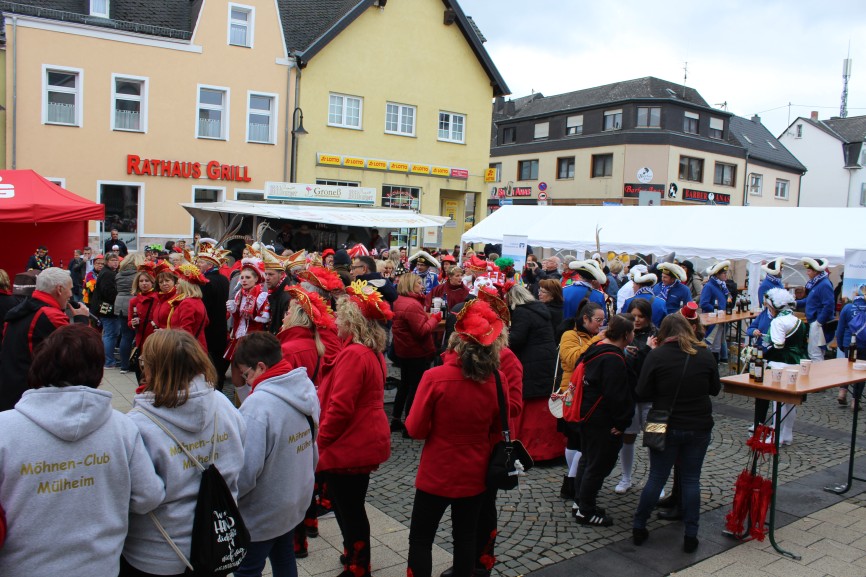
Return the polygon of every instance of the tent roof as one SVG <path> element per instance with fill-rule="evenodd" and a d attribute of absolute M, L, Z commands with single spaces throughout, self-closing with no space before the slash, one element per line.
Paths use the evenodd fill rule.
<path fill-rule="evenodd" d="M 449 219 L 445 217 L 420 214 L 407 210 L 320 206 L 313 206 L 305 204 L 279 204 L 256 202 L 232 201 L 211 203 L 185 203 L 181 204 L 192 216 L 199 220 L 210 234 L 219 235 L 224 231 L 225 221 L 221 218 L 220 214 L 237 214 L 255 216 L 269 219 L 292 220 L 307 222 L 360 227 L 377 227 L 385 229 L 403 228 L 442 227 Z"/>
<path fill-rule="evenodd" d="M 804 256 L 828 258 L 832 264 L 843 264 L 845 248 L 866 248 L 861 228 L 865 212 L 856 208 L 832 208 L 693 206 L 504 206 L 462 235 L 462 242 L 501 243 L 503 235 L 526 235 L 530 245 L 578 251 L 596 250 L 596 227 L 600 229 L 600 245 L 603 250 L 661 255 L 676 252 L 678 258 L 698 257 L 719 259 L 732 258 L 758 262 L 779 256 L 795 261 Z"/>
<path fill-rule="evenodd" d="M 37 223 L 51 223 L 86 220 L 103 220 L 105 212 L 104 206 L 81 197 L 47 180 L 32 170 L 0 170 L 0 222 Z"/>

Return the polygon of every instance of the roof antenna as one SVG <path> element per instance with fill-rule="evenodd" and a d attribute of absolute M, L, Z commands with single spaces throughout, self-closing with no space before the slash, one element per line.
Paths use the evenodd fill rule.
<path fill-rule="evenodd" d="M 688 62 L 686 61 L 683 68 L 684 72 L 683 90 L 683 94 L 682 96 L 684 100 L 685 98 L 685 94 L 687 81 L 688 69 Z"/>
<path fill-rule="evenodd" d="M 848 83 L 851 75 L 852 61 L 850 57 L 850 39 L 849 41 L 848 57 L 843 62 L 843 89 L 841 97 L 840 114 L 840 118 L 846 118 L 848 115 L 847 105 L 848 95 Z"/>

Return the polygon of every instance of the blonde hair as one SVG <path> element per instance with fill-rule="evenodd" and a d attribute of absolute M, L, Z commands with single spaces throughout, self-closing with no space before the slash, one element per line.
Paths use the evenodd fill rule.
<path fill-rule="evenodd" d="M 530 292 L 524 286 L 516 285 L 511 288 L 506 295 L 505 299 L 510 309 L 514 310 L 518 306 L 523 305 L 536 300 Z"/>
<path fill-rule="evenodd" d="M 143 253 L 133 253 L 122 259 L 121 263 L 119 267 L 118 271 L 124 271 L 136 268 L 142 264 L 143 264 L 145 259 Z"/>
<path fill-rule="evenodd" d="M 158 290 L 158 286 L 156 280 L 150 272 L 146 271 L 139 271 L 135 276 L 133 280 L 132 287 L 132 294 L 136 295 L 141 294 L 139 284 L 140 280 L 143 276 L 148 278 L 152 285 L 151 290 Z"/>
<path fill-rule="evenodd" d="M 386 342 L 386 333 L 380 322 L 369 320 L 364 317 L 360 309 L 349 297 L 339 299 L 337 306 L 336 317 L 338 330 L 341 337 L 351 336 L 353 342 L 365 346 L 378 353 L 384 352 Z"/>
<path fill-rule="evenodd" d="M 414 288 L 416 281 L 420 281 L 421 277 L 413 273 L 407 273 L 400 276 L 397 285 L 397 291 L 398 295 L 405 296 L 413 294 Z"/>
<path fill-rule="evenodd" d="M 181 298 L 202 298 L 202 292 L 200 287 L 182 278 L 177 278 L 176 289 L 177 289 L 176 294 Z"/>
<path fill-rule="evenodd" d="M 12 286 L 11 285 L 10 278 L 8 274 L 4 269 L 0 269 L 0 290 L 11 290 Z"/>
<path fill-rule="evenodd" d="M 187 332 L 181 330 L 163 329 L 155 332 L 147 338 L 143 346 L 141 357 L 147 377 L 145 392 L 154 393 L 154 407 L 164 406 L 172 409 L 183 405 L 188 398 L 190 382 L 198 375 L 203 375 L 208 383 L 212 385 L 217 379 L 216 371 L 209 357 L 197 340 Z"/>
<path fill-rule="evenodd" d="M 320 357 L 324 355 L 325 351 L 325 347 L 320 338 L 317 328 L 312 320 L 303 308 L 297 301 L 293 300 L 290 304 L 287 312 L 283 320 L 282 328 L 283 330 L 295 327 L 303 327 L 309 329 L 313 336 L 317 352 Z"/>
<path fill-rule="evenodd" d="M 619 274 L 623 269 L 623 263 L 618 258 L 609 262 L 608 265 L 610 272 L 615 275 Z"/>

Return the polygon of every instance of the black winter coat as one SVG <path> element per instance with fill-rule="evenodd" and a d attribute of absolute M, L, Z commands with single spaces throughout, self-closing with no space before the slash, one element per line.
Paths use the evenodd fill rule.
<path fill-rule="evenodd" d="M 511 326 L 509 334 L 509 347 L 519 359 L 524 369 L 523 378 L 523 399 L 543 398 L 550 395 L 553 383 L 556 360 L 556 347 L 550 313 L 545 305 L 538 301 L 532 301 L 526 304 L 518 306 L 511 312 Z"/>
<path fill-rule="evenodd" d="M 625 431 L 631 423 L 635 407 L 623 350 L 613 345 L 599 341 L 589 347 L 580 360 L 585 363 L 584 388 L 580 412 L 586 424 L 594 427 L 609 428 L 614 427 L 620 431 Z M 587 415 L 601 396 L 601 400 L 588 418 Z"/>
<path fill-rule="evenodd" d="M 227 331 L 226 303 L 229 298 L 229 281 L 219 271 L 216 266 L 203 275 L 210 281 L 201 287 L 202 293 L 202 301 L 209 321 L 204 330 L 204 334 L 210 356 L 214 358 L 221 358 L 227 346 Z"/>
<path fill-rule="evenodd" d="M 114 311 L 115 301 L 118 293 L 116 282 L 116 271 L 105 265 L 98 276 L 94 290 L 93 297 L 89 303 L 91 313 L 97 316 L 106 316 L 111 317 L 115 316 Z M 107 315 L 100 314 L 100 310 L 103 303 L 107 303 L 111 305 L 111 313 Z"/>
<path fill-rule="evenodd" d="M 270 313 L 270 320 L 268 328 L 269 332 L 275 335 L 282 330 L 283 319 L 289 307 L 291 298 L 289 293 L 285 291 L 286 287 L 290 286 L 291 281 L 288 275 L 268 297 Z"/>

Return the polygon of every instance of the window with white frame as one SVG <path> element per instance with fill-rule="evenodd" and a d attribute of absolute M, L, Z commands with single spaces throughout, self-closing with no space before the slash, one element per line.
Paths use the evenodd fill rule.
<path fill-rule="evenodd" d="M 90 0 L 90 8 L 89 15 L 97 17 L 109 18 L 110 0 Z"/>
<path fill-rule="evenodd" d="M 386 121 L 385 132 L 391 134 L 410 136 L 415 136 L 415 129 L 416 107 L 412 106 L 388 102 L 386 105 Z"/>
<path fill-rule="evenodd" d="M 722 186 L 736 186 L 736 165 L 733 165 L 724 163 L 716 162 L 714 172 L 714 184 Z"/>
<path fill-rule="evenodd" d="M 789 180 L 777 179 L 775 185 L 775 198 L 781 200 L 788 200 L 789 196 Z"/>
<path fill-rule="evenodd" d="M 356 129 L 362 129 L 361 123 L 363 102 L 361 98 L 353 96 L 331 93 L 329 96 L 329 106 L 328 125 L 338 127 Z"/>
<path fill-rule="evenodd" d="M 229 3 L 228 41 L 230 45 L 250 48 L 253 46 L 254 24 L 255 11 L 254 7 Z"/>
<path fill-rule="evenodd" d="M 749 177 L 749 192 L 751 195 L 760 196 L 762 195 L 762 184 L 763 178 L 761 174 L 752 173 Z"/>
<path fill-rule="evenodd" d="M 197 187 L 193 189 L 193 203 L 208 203 L 221 202 L 225 200 L 225 188 L 199 188 Z M 211 231 L 205 231 L 202 224 L 197 219 L 193 218 L 193 235 Z"/>
<path fill-rule="evenodd" d="M 649 128 L 660 128 L 660 121 L 661 107 L 637 107 L 637 120 L 636 124 L 638 127 Z"/>
<path fill-rule="evenodd" d="M 147 79 L 139 77 L 128 77 L 113 75 L 112 94 L 112 130 L 124 131 L 147 132 Z"/>
<path fill-rule="evenodd" d="M 723 139 L 724 120 L 720 118 L 711 117 L 709 124 L 709 137 L 716 139 Z"/>
<path fill-rule="evenodd" d="M 699 130 L 699 114 L 691 112 L 686 111 L 684 115 L 684 121 L 683 132 L 693 134 L 698 134 Z"/>
<path fill-rule="evenodd" d="M 547 139 L 549 134 L 549 122 L 544 122 L 540 123 L 536 123 L 534 126 L 534 140 L 540 140 Z"/>
<path fill-rule="evenodd" d="M 566 122 L 566 136 L 582 135 L 583 129 L 583 115 L 576 115 L 567 117 Z"/>
<path fill-rule="evenodd" d="M 198 99 L 197 138 L 228 140 L 228 106 L 229 94 L 228 89 L 213 87 L 205 87 L 199 86 Z"/>
<path fill-rule="evenodd" d="M 801 124 L 797 124 L 796 127 L 796 138 L 802 138 L 803 129 L 803 125 Z"/>
<path fill-rule="evenodd" d="M 603 130 L 617 130 L 621 128 L 622 124 L 622 110 L 620 109 L 618 110 L 604 111 L 604 119 Z"/>
<path fill-rule="evenodd" d="M 445 112 L 439 112 L 438 133 L 438 140 L 443 141 L 461 143 L 465 143 L 465 115 L 461 114 Z"/>
<path fill-rule="evenodd" d="M 250 92 L 248 96 L 247 123 L 247 141 L 257 143 L 276 144 L 276 120 L 277 108 L 276 103 L 277 99 L 276 95 Z"/>
<path fill-rule="evenodd" d="M 83 71 L 79 69 L 59 68 L 45 68 L 44 77 L 45 85 L 43 122 L 49 124 L 56 124 L 76 126 L 80 126 L 82 117 L 82 97 Z"/>

